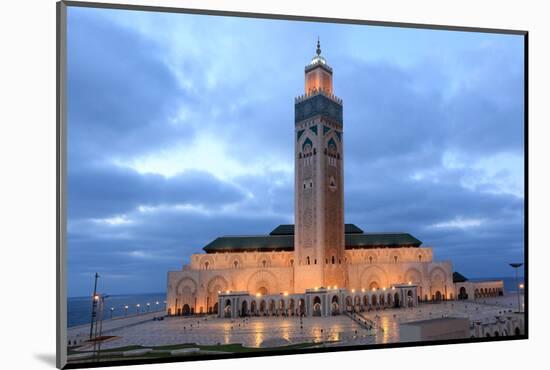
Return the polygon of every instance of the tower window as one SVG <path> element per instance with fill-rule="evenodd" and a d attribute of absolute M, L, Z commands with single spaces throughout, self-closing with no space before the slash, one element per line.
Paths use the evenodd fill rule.
<path fill-rule="evenodd" d="M 207 262 L 204 263 L 204 266 L 205 270 L 208 270 L 209 264 L 208 260 Z"/>
<path fill-rule="evenodd" d="M 306 260 L 307 265 L 310 265 L 310 257 L 308 256 L 307 255 Z"/>
<path fill-rule="evenodd" d="M 422 256 L 420 255 L 418 255 L 418 261 L 421 262 L 422 260 Z"/>
<path fill-rule="evenodd" d="M 266 260 L 263 260 L 262 262 L 262 266 L 265 268 L 267 264 Z"/>
<path fill-rule="evenodd" d="M 394 256 L 393 259 L 394 257 L 394 263 L 397 263 L 398 259 L 398 256 Z"/>
<path fill-rule="evenodd" d="M 234 261 L 234 268 L 238 268 L 238 261 Z"/>
<path fill-rule="evenodd" d="M 373 262 L 373 258 L 374 257 L 370 256 L 369 256 L 368 260 L 369 258 L 369 263 L 372 264 Z"/>
<path fill-rule="evenodd" d="M 335 258 L 333 255 L 331 260 L 332 264 L 335 264 Z"/>

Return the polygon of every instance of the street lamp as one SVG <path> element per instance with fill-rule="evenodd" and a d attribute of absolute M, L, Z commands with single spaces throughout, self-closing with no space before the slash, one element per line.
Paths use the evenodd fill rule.
<path fill-rule="evenodd" d="M 515 279 L 517 292 L 518 308 L 518 312 L 521 312 L 520 293 L 520 290 L 518 280 L 518 268 L 522 266 L 524 264 L 522 263 L 510 263 L 509 265 L 515 269 Z"/>
<path fill-rule="evenodd" d="M 150 303 L 149 302 L 145 305 L 147 305 L 147 312 L 149 312 L 150 307 Z"/>
<path fill-rule="evenodd" d="M 136 313 L 139 314 L 140 304 L 138 304 L 140 303 L 136 304 Z"/>
<path fill-rule="evenodd" d="M 129 306 L 127 305 L 124 306 L 125 310 L 125 316 L 127 316 L 127 313 Z"/>
<path fill-rule="evenodd" d="M 156 301 L 156 311 L 160 310 L 158 309 L 159 301 Z"/>
<path fill-rule="evenodd" d="M 112 320 L 113 315 L 114 307 L 111 307 L 110 310 L 110 317 Z"/>

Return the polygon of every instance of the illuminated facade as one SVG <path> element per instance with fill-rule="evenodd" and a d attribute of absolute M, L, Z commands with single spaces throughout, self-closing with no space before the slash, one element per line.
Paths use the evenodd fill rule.
<path fill-rule="evenodd" d="M 214 313 L 228 317 L 251 315 L 311 315 L 326 316 L 354 310 L 359 311 L 392 307 L 415 306 L 420 301 L 457 299 L 451 262 L 434 262 L 432 248 L 421 246 L 422 242 L 407 233 L 365 233 L 354 224 L 344 224 L 343 164 L 344 160 L 343 103 L 333 92 L 333 71 L 321 53 L 319 42 L 316 55 L 305 68 L 305 93 L 295 99 L 295 225 L 279 225 L 269 235 L 251 236 L 226 236 L 218 238 L 203 248 L 206 254 L 192 254 L 189 264 L 181 270 L 168 272 L 167 303 L 167 315 L 180 315 Z"/>

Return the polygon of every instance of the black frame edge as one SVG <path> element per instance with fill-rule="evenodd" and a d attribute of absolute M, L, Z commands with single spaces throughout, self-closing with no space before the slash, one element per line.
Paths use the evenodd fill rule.
<path fill-rule="evenodd" d="M 56 293 L 57 308 L 56 313 L 56 367 L 62 369 L 71 369 L 182 362 L 201 361 L 238 358 L 280 356 L 298 354 L 320 353 L 395 348 L 456 344 L 475 344 L 489 342 L 523 340 L 529 339 L 529 279 L 528 237 L 529 223 L 529 193 L 528 189 L 529 125 L 528 116 L 529 107 L 528 90 L 529 82 L 528 31 L 486 28 L 376 21 L 281 14 L 261 13 L 153 6 L 74 1 L 61 1 L 56 3 L 57 26 L 56 101 L 56 173 L 57 177 L 56 192 L 56 224 L 57 228 L 56 279 L 57 286 Z M 514 35 L 523 35 L 524 41 L 524 214 L 524 335 L 512 337 L 492 337 L 400 343 L 319 348 L 313 349 L 274 350 L 262 352 L 254 352 L 234 354 L 198 355 L 157 359 L 132 359 L 116 361 L 90 362 L 79 364 L 67 363 L 66 338 L 66 215 L 66 140 L 66 77 L 67 69 L 66 60 L 67 10 L 68 6 L 79 7 L 160 12 L 253 18 L 364 25 L 452 31 L 491 33 Z"/>

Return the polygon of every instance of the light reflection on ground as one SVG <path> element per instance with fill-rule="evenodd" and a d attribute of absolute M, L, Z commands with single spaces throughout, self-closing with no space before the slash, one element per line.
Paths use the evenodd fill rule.
<path fill-rule="evenodd" d="M 405 309 L 390 309 L 358 314 L 375 322 L 376 330 L 369 331 L 345 315 L 326 317 L 308 317 L 301 320 L 297 317 L 256 317 L 229 319 L 223 319 L 212 316 L 206 317 L 174 317 L 159 321 L 149 321 L 145 323 L 111 331 L 108 335 L 116 335 L 122 338 L 105 344 L 105 348 L 112 348 L 135 344 L 147 346 L 156 346 L 174 344 L 193 343 L 205 345 L 239 343 L 249 347 L 260 347 L 264 344 L 279 345 L 309 342 L 334 342 L 329 345 L 346 345 L 390 343 L 399 341 L 399 323 L 444 317 L 467 317 L 471 319 L 484 321 L 491 320 L 509 308 L 508 302 L 509 296 L 502 299 L 484 303 L 460 302 L 447 302 L 436 304 L 422 304 L 418 307 Z"/>

